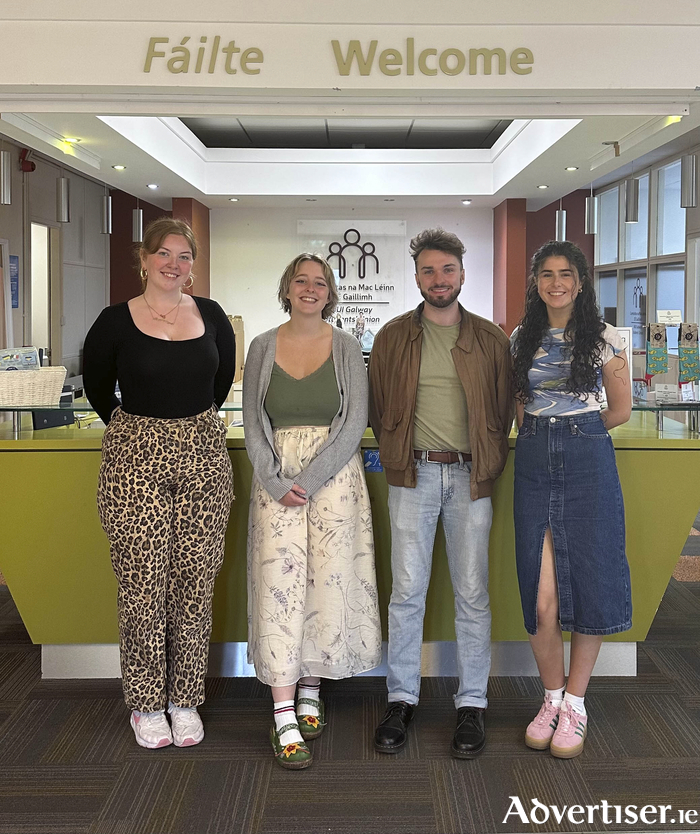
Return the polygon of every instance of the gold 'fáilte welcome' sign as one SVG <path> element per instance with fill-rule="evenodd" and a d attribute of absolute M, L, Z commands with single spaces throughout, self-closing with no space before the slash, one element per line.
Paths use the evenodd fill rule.
<path fill-rule="evenodd" d="M 434 47 L 416 48 L 415 38 L 407 38 L 404 47 L 379 48 L 379 40 L 373 39 L 365 46 L 358 40 L 349 40 L 344 48 L 338 39 L 330 42 L 339 76 L 350 76 L 354 67 L 361 76 L 369 76 L 376 70 L 385 76 L 392 77 L 403 75 L 445 76 L 470 75 L 505 75 L 509 71 L 517 75 L 526 75 L 532 72 L 534 61 L 533 51 L 525 47 L 517 47 L 508 53 L 502 47 L 488 48 L 484 47 L 464 49 L 450 47 L 440 50 Z M 202 73 L 213 74 L 218 70 L 233 75 L 240 71 L 247 75 L 259 75 L 264 61 L 263 51 L 258 47 L 238 47 L 235 40 L 223 41 L 218 34 L 211 39 L 206 34 L 193 42 L 190 35 L 171 45 L 168 37 L 150 37 L 143 71 L 150 74 L 155 62 L 163 61 L 166 71 L 173 74 L 188 73 Z"/>

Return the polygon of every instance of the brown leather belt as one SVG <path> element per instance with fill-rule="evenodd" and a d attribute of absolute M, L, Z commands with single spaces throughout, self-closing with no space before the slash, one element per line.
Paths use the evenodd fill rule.
<path fill-rule="evenodd" d="M 414 450 L 414 458 L 433 463 L 450 464 L 457 463 L 460 459 L 460 454 L 463 461 L 472 461 L 472 455 L 467 453 L 460 453 L 453 451 L 440 451 L 430 450 L 428 451 Z"/>

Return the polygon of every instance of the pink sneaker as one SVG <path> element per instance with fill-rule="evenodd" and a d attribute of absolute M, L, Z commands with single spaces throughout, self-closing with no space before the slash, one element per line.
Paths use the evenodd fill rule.
<path fill-rule="evenodd" d="M 163 710 L 150 713 L 132 711 L 130 719 L 131 726 L 134 731 L 137 743 L 141 746 L 150 749 L 156 749 L 171 745 L 173 741 L 171 730 Z"/>
<path fill-rule="evenodd" d="M 560 707 L 558 725 L 551 742 L 550 751 L 553 756 L 560 758 L 572 758 L 577 756 L 582 752 L 587 731 L 587 716 L 581 715 L 570 708 L 569 704 L 565 700 Z"/>
<path fill-rule="evenodd" d="M 527 746 L 534 749 L 543 750 L 548 748 L 557 727 L 559 719 L 559 707 L 555 706 L 549 697 L 545 696 L 543 703 L 538 713 L 531 723 L 527 726 L 525 737 L 525 742 Z"/>

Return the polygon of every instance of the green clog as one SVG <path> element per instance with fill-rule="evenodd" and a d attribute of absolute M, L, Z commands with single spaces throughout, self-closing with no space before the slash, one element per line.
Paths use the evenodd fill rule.
<path fill-rule="evenodd" d="M 280 741 L 280 735 L 292 729 L 298 729 L 298 724 L 289 724 L 282 727 L 278 732 L 274 725 L 270 731 L 270 740 L 275 756 L 277 763 L 282 767 L 288 769 L 303 769 L 309 767 L 313 760 L 312 754 L 304 742 L 294 742 L 283 746 Z"/>
<path fill-rule="evenodd" d="M 297 717 L 301 734 L 305 740 L 311 740 L 320 736 L 327 722 L 325 722 L 325 710 L 324 703 L 321 699 L 303 698 L 297 699 Z M 300 704 L 306 704 L 315 707 L 318 711 L 318 716 L 303 714 L 299 714 L 298 710 Z"/>

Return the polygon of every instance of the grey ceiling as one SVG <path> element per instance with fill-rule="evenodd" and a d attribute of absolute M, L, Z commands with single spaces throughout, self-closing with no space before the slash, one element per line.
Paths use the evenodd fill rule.
<path fill-rule="evenodd" d="M 183 122 L 207 148 L 231 148 L 246 147 L 269 148 L 341 148 L 364 147 L 370 149 L 467 149 L 490 148 L 510 124 L 510 120 L 488 119 L 405 119 L 399 120 L 377 119 L 228 117 L 204 118 L 182 118 Z"/>

